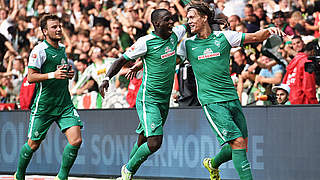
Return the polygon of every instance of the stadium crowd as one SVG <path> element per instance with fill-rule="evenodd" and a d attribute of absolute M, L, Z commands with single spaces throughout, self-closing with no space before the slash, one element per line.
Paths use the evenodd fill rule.
<path fill-rule="evenodd" d="M 135 106 L 135 97 L 141 83 L 142 73 L 138 73 L 136 77 L 131 80 L 126 79 L 125 75 L 133 64 L 127 64 L 121 71 L 118 76 L 112 79 L 109 90 L 104 99 L 99 95 L 98 88 L 111 65 L 117 58 L 139 38 L 153 31 L 150 20 L 150 13 L 157 8 L 164 8 L 170 10 L 176 25 L 186 23 L 186 4 L 190 1 L 184 0 L 73 0 L 57 0 L 53 1 L 35 0 L 0 0 L 0 87 L 1 104 L 15 104 L 15 108 L 28 109 L 35 86 L 26 81 L 27 68 L 29 53 L 36 44 L 44 39 L 38 23 L 40 17 L 47 13 L 56 14 L 62 19 L 63 33 L 64 38 L 62 42 L 66 47 L 66 51 L 69 61 L 76 73 L 75 77 L 69 83 L 73 102 L 77 108 L 123 108 Z M 236 87 L 242 105 L 260 105 L 277 104 L 277 98 L 282 98 L 273 89 L 281 89 L 282 84 L 287 84 L 285 90 L 288 99 L 282 104 L 317 104 L 319 99 L 319 88 L 320 82 L 317 75 L 320 70 L 318 61 L 307 60 L 311 56 L 318 55 L 320 49 L 317 50 L 320 26 L 320 1 L 314 0 L 204 0 L 214 9 L 216 18 L 221 20 L 222 24 L 213 28 L 225 31 L 230 30 L 242 32 L 254 32 L 258 30 L 273 26 L 280 27 L 287 35 L 284 39 L 274 35 L 262 43 L 245 44 L 240 48 L 232 49 L 230 60 L 230 73 Z M 177 65 L 175 83 L 170 104 L 171 107 L 182 106 L 199 105 L 196 96 L 196 86 L 191 66 L 187 64 Z M 305 67 L 306 62 L 312 62 L 314 69 L 313 73 L 306 72 Z M 268 98 L 261 98 L 264 94 Z"/>

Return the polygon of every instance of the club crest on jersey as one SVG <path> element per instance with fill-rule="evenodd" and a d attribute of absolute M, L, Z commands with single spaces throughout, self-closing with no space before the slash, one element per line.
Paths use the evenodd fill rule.
<path fill-rule="evenodd" d="M 32 58 L 35 59 L 37 58 L 37 54 L 32 54 Z"/>
<path fill-rule="evenodd" d="M 172 38 L 170 38 L 170 42 L 171 42 L 173 46 L 174 44 L 174 39 Z"/>
<path fill-rule="evenodd" d="M 220 56 L 220 52 L 214 53 L 213 52 L 210 48 L 206 48 L 208 49 L 204 50 L 203 55 L 198 56 L 198 60 L 206 59 L 214 57 Z"/>
<path fill-rule="evenodd" d="M 221 45 L 220 41 L 216 40 L 215 39 L 214 44 L 219 47 L 220 47 L 220 43 Z"/>
<path fill-rule="evenodd" d="M 62 57 L 61 62 L 62 66 L 63 64 L 67 64 L 67 61 L 63 58 Z"/>
<path fill-rule="evenodd" d="M 170 47 L 168 45 L 165 49 L 165 52 L 166 54 L 161 55 L 161 59 L 164 59 L 169 57 L 175 55 L 175 50 L 172 51 Z"/>

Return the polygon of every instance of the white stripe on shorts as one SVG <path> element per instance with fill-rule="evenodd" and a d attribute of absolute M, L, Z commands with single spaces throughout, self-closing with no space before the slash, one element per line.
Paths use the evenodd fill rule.
<path fill-rule="evenodd" d="M 31 121 L 31 125 L 29 131 L 28 138 L 31 138 L 32 130 L 35 116 L 34 116 L 37 112 L 38 108 L 38 104 L 41 96 L 42 90 L 42 82 L 40 82 L 40 87 L 38 99 L 36 101 L 36 105 L 35 110 L 33 114 L 31 114 L 32 116 Z"/>
<path fill-rule="evenodd" d="M 204 107 L 205 113 L 210 123 L 213 127 L 224 142 L 226 142 L 226 141 L 219 130 L 218 129 L 216 125 L 214 123 L 206 107 L 206 106 L 206 105 L 202 107 Z"/>
<path fill-rule="evenodd" d="M 148 137 L 147 123 L 146 110 L 145 99 L 146 91 L 147 77 L 148 79 L 147 70 L 147 65 L 144 59 L 145 67 L 144 65 L 145 75 L 143 93 L 142 101 L 143 109 L 143 121 L 144 121 L 146 137 Z"/>

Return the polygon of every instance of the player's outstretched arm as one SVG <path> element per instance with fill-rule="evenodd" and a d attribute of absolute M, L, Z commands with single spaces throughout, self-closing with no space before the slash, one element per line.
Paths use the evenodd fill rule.
<path fill-rule="evenodd" d="M 249 43 L 260 42 L 265 40 L 271 35 L 273 35 L 286 36 L 286 34 L 278 28 L 274 27 L 270 27 L 270 28 L 260 30 L 254 33 L 245 33 L 245 35 L 244 44 Z"/>
<path fill-rule="evenodd" d="M 105 76 L 104 80 L 103 80 L 101 85 L 99 87 L 100 94 L 104 97 L 104 92 L 107 91 L 107 90 L 109 86 L 109 80 L 120 71 L 123 66 L 128 62 L 122 55 L 119 59 L 118 59 L 113 63 Z"/>

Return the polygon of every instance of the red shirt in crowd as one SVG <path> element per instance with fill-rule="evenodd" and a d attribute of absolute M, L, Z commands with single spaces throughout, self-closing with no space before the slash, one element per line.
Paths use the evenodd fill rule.
<path fill-rule="evenodd" d="M 317 98 L 316 97 L 315 76 L 314 72 L 311 74 L 307 72 L 305 72 L 304 67 L 305 62 L 309 62 L 307 54 L 300 52 L 294 57 L 287 67 L 287 71 L 284 77 L 283 82 L 284 84 L 288 84 L 289 85 L 291 90 L 290 89 L 289 101 L 293 104 L 318 104 Z"/>

